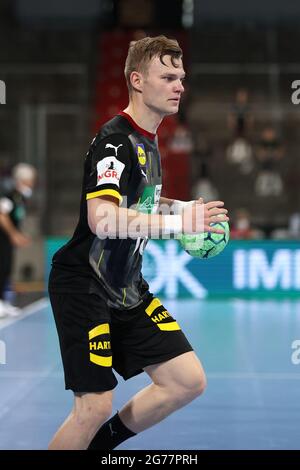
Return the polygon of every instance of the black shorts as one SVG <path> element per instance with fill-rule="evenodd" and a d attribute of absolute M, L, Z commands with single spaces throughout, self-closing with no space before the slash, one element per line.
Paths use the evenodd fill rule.
<path fill-rule="evenodd" d="M 116 371 L 126 380 L 142 372 L 144 367 L 166 361 L 193 349 L 184 335 L 175 319 L 168 313 L 159 300 L 149 293 L 141 304 L 135 308 L 128 310 L 118 310 L 109 308 L 106 302 L 95 294 L 61 294 L 50 292 L 50 298 L 58 333 L 65 376 L 66 389 L 70 389 L 76 392 L 99 392 L 113 389 L 118 383 L 112 369 Z"/>

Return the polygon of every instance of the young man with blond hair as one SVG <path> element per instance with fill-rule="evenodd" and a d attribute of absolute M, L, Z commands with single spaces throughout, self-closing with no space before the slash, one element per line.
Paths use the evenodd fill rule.
<path fill-rule="evenodd" d="M 215 222 L 228 220 L 222 201 L 217 201 L 206 204 L 200 199 L 189 204 L 160 197 L 162 178 L 156 131 L 163 118 L 178 111 L 185 73 L 182 62 L 182 52 L 176 40 L 160 36 L 153 38 L 144 38 L 131 44 L 125 66 L 125 75 L 129 92 L 129 106 L 103 126 L 93 141 L 86 157 L 81 202 L 80 219 L 72 239 L 55 254 L 49 285 L 50 296 L 58 332 L 65 374 L 66 388 L 74 391 L 74 408 L 53 438 L 49 449 L 112 449 L 127 439 L 157 423 L 201 394 L 205 387 L 205 375 L 201 364 L 176 321 L 157 298 L 152 295 L 141 273 L 142 257 L 148 238 L 166 238 L 181 233 L 190 233 L 208 231 L 221 232 L 210 225 Z M 117 383 L 113 368 L 126 380 L 145 371 L 153 382 L 134 396 L 111 419 L 113 391 Z"/>

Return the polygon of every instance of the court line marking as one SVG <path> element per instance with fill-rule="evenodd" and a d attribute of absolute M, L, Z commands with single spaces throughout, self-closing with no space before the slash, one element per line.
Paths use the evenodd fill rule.
<path fill-rule="evenodd" d="M 5 317 L 0 320 L 0 330 L 1 330 L 9 326 L 30 316 L 47 307 L 48 307 L 49 303 L 49 302 L 48 298 L 44 297 L 44 298 L 38 300 L 21 309 L 22 311 L 19 316 L 13 317 Z"/>
<path fill-rule="evenodd" d="M 47 378 L 62 378 L 64 374 L 62 370 L 54 370 L 56 367 L 56 365 L 48 369 L 43 371 L 7 371 L 0 369 L 0 377 L 4 378 L 21 379 L 31 379 L 42 378 L 40 379 Z"/>
<path fill-rule="evenodd" d="M 15 382 L 10 394 L 1 398 L 1 402 L 0 419 L 2 419 L 6 414 L 13 413 L 18 407 L 23 405 L 24 401 L 29 394 L 39 386 L 39 384 L 43 382 L 44 378 L 43 374 L 36 374 L 35 376 L 31 375 L 30 380 L 27 380 L 28 377 L 20 381 Z M 50 375 L 53 367 L 43 373 L 48 375 Z M 4 379 L 6 374 L 4 373 Z M 2 376 L 1 372 L 0 376 Z"/>
<path fill-rule="evenodd" d="M 243 372 L 233 372 L 225 373 L 219 372 L 221 373 L 210 373 L 206 374 L 209 379 L 239 379 L 262 380 L 300 380 L 300 373 L 287 373 L 281 372 L 283 373 L 270 372 L 272 373 L 264 372 L 249 372 L 251 373 Z"/>
<path fill-rule="evenodd" d="M 209 379 L 215 379 L 219 380 L 227 379 L 244 380 L 242 379 L 251 380 L 300 380 L 300 373 L 256 373 L 223 373 L 216 373 L 206 374 Z M 0 369 L 0 377 L 5 378 L 34 379 L 35 378 L 59 378 L 63 377 L 63 370 L 53 370 L 57 366 L 53 366 L 47 370 L 41 371 L 24 370 L 16 371 L 7 371 Z"/>

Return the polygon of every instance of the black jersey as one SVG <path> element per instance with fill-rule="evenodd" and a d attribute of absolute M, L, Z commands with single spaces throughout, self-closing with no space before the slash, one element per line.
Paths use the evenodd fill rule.
<path fill-rule="evenodd" d="M 0 213 L 8 215 L 13 225 L 18 229 L 26 215 L 26 211 L 25 198 L 18 190 L 14 188 L 9 191 L 7 191 L 0 195 Z M 6 232 L 0 227 L 0 240 L 4 241 L 9 241 L 9 238 Z"/>
<path fill-rule="evenodd" d="M 130 239 L 100 239 L 91 232 L 87 218 L 87 199 L 109 195 L 115 197 L 122 207 L 131 207 L 134 203 L 140 212 L 155 213 L 158 207 L 161 190 L 161 165 L 156 136 L 138 127 L 128 114 L 121 113 L 104 125 L 93 141 L 88 152 L 85 161 L 79 221 L 71 240 L 53 256 L 53 268 L 50 276 L 49 289 L 53 292 L 96 293 L 107 300 L 109 306 L 120 309 L 130 309 L 140 304 L 148 290 L 148 286 L 141 273 L 143 251 L 147 242 L 146 238 Z"/>

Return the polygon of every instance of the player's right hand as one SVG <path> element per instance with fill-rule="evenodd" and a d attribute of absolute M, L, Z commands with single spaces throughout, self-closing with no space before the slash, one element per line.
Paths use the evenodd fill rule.
<path fill-rule="evenodd" d="M 229 217 L 227 216 L 228 210 L 222 206 L 224 206 L 224 201 L 212 201 L 204 204 L 202 197 L 192 204 L 186 207 L 183 212 L 183 233 L 192 233 L 211 232 L 223 234 L 225 230 L 210 225 L 219 222 L 225 222 L 229 221 Z"/>

